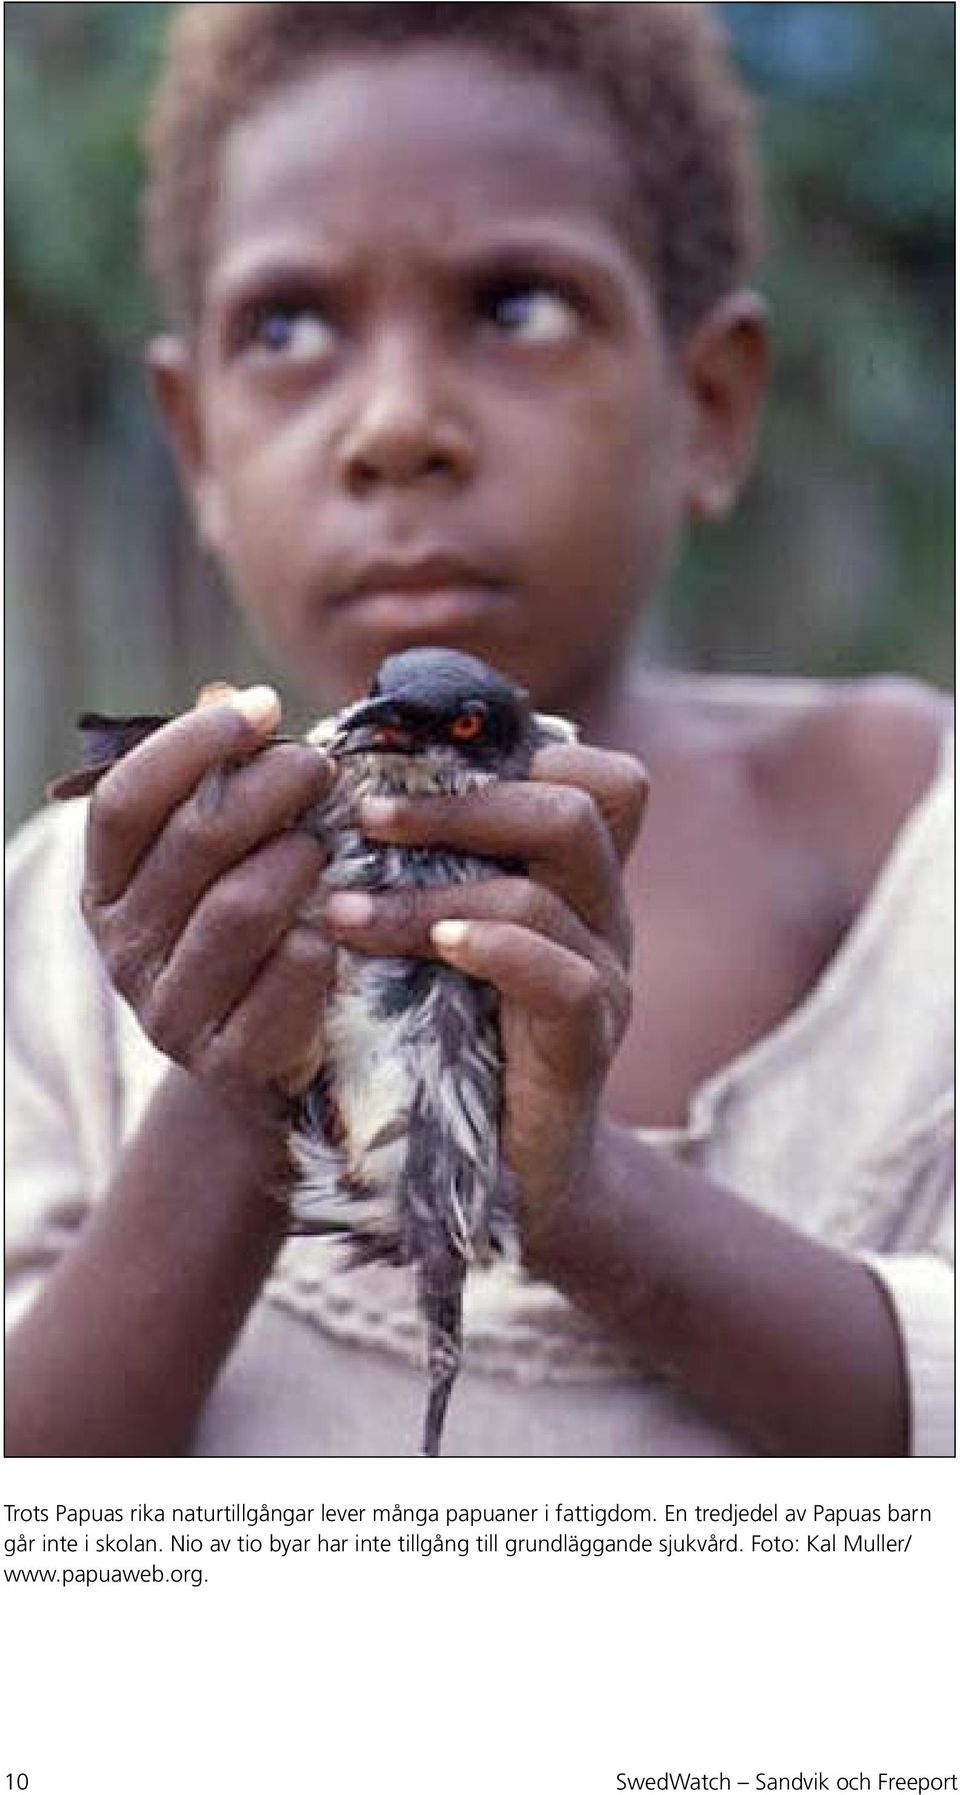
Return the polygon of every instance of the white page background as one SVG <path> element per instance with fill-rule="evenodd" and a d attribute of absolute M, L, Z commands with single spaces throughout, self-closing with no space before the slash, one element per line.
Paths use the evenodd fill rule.
<path fill-rule="evenodd" d="M 956 1773 L 955 1677 L 956 1471 L 954 1461 L 201 1461 L 5 1462 L 3 1502 L 24 1507 L 228 1504 L 468 1506 L 641 1503 L 662 1516 L 666 1503 L 753 1506 L 931 1507 L 905 1553 L 575 1556 L 309 1555 L 296 1559 L 227 1552 L 203 1586 L 4 1587 L 5 1668 L 0 1795 L 19 1771 L 29 1775 L 29 1795 L 226 1790 L 238 1795 L 278 1790 L 420 1791 L 420 1795 L 530 1790 L 582 1795 L 630 1787 L 617 1777 L 721 1773 L 756 1790 L 758 1775 L 852 1777 L 880 1795 L 879 1773 L 919 1776 Z M 792 1530 L 746 1526 L 740 1536 Z"/>

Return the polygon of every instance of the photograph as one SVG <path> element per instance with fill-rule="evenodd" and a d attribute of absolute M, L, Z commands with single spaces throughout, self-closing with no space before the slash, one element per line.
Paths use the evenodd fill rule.
<path fill-rule="evenodd" d="M 6 96 L 6 1268 L 6 1459 L 501 1460 L 952 1459 L 954 1448 L 954 5 L 944 4 L 315 4 L 7 4 L 4 8 Z"/>

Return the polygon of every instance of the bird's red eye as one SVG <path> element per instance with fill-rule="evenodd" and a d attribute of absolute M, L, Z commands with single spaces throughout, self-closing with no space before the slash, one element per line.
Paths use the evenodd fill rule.
<path fill-rule="evenodd" d="M 449 733 L 453 739 L 459 742 L 468 742 L 476 739 L 483 731 L 485 718 L 483 712 L 479 710 L 469 710 L 463 712 L 455 718 L 450 727 Z"/>

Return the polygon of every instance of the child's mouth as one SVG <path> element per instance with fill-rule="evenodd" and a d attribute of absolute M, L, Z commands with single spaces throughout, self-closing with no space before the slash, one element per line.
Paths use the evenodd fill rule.
<path fill-rule="evenodd" d="M 492 612 L 503 605 L 508 593 L 504 585 L 445 555 L 424 555 L 417 559 L 370 562 L 343 585 L 333 599 L 332 608 L 364 628 L 389 637 L 401 637 L 414 643 L 449 638 L 452 633 L 473 632 L 489 623 Z"/>
<path fill-rule="evenodd" d="M 349 608 L 353 620 L 364 628 L 388 635 L 400 635 L 421 643 L 447 636 L 452 632 L 480 627 L 489 622 L 491 613 L 502 601 L 490 588 L 438 587 L 412 592 L 403 588 L 387 588 L 364 594 L 351 601 Z"/>

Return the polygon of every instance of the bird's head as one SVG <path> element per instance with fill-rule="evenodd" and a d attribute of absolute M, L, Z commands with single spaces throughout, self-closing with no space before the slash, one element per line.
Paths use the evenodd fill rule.
<path fill-rule="evenodd" d="M 327 749 L 336 759 L 357 754 L 411 755 L 488 772 L 498 777 L 523 776 L 540 738 L 528 695 L 480 660 L 460 652 L 438 648 L 416 648 L 384 660 L 367 698 L 341 712 Z"/>

